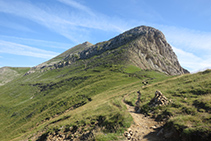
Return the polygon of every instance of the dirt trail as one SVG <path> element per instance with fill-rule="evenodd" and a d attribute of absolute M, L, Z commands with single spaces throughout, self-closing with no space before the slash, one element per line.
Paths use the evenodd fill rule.
<path fill-rule="evenodd" d="M 162 127 L 164 124 L 165 123 L 161 123 L 157 122 L 153 119 L 144 115 L 139 113 L 135 113 L 134 108 L 134 107 L 127 104 L 124 105 L 126 105 L 128 110 L 133 118 L 134 123 L 131 126 L 128 130 L 128 132 L 125 132 L 126 140 L 137 141 L 135 140 L 148 141 L 161 141 L 166 140 L 161 136 L 158 135 L 162 132 Z M 129 133 L 132 132 L 132 135 Z M 128 134 L 130 134 L 129 136 L 128 138 Z"/>
<path fill-rule="evenodd" d="M 164 129 L 163 127 L 165 123 L 163 122 L 157 122 L 152 118 L 143 114 L 139 113 L 136 113 L 134 109 L 136 107 L 132 106 L 131 106 L 125 103 L 124 100 L 128 95 L 125 95 L 123 101 L 124 104 L 126 105 L 127 109 L 133 118 L 134 123 L 131 126 L 128 130 L 128 131 L 124 133 L 125 138 L 126 136 L 126 141 L 128 140 L 135 141 L 140 141 L 138 140 L 145 141 L 164 141 L 171 140 L 171 137 L 173 133 L 172 131 L 164 131 Z M 159 83 L 163 83 L 169 81 L 169 80 L 173 80 L 181 77 L 185 75 L 180 75 L 181 76 L 174 77 L 161 82 L 159 82 L 147 85 L 148 86 L 144 86 L 141 88 L 148 87 L 155 85 Z M 128 134 L 130 134 L 129 136 L 128 138 Z M 186 75 L 188 74 L 184 74 Z"/>

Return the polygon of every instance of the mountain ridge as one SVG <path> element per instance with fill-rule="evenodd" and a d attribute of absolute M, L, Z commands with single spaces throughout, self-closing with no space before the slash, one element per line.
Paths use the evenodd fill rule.
<path fill-rule="evenodd" d="M 180 74 L 189 73 L 186 69 L 182 68 L 178 61 L 177 57 L 172 48 L 167 42 L 163 33 L 157 29 L 147 26 L 139 26 L 125 32 L 107 41 L 101 42 L 94 45 L 88 42 L 83 43 L 76 46 L 70 49 L 47 62 L 32 68 L 27 74 L 35 72 L 35 70 L 42 71 L 46 70 L 50 70 L 70 65 L 80 60 L 86 60 L 86 66 L 94 61 L 92 60 L 100 59 L 102 60 L 101 64 L 110 62 L 118 64 L 120 63 L 125 64 L 131 64 L 135 65 L 140 68 L 145 70 L 150 69 L 159 71 L 171 75 L 176 75 Z M 107 56 L 112 55 L 110 54 L 114 54 L 113 58 L 108 59 Z M 95 59 L 92 58 L 95 57 Z"/>
<path fill-rule="evenodd" d="M 43 72 L 42 69 L 46 69 L 46 67 L 48 71 L 50 69 L 48 68 L 57 67 L 57 64 L 61 63 L 62 60 L 68 56 L 68 55 L 77 53 L 93 45 L 94 44 L 92 44 L 87 41 L 81 44 L 79 44 L 69 49 L 53 58 L 47 61 L 36 66 L 31 68 L 28 72 L 25 73 L 25 75 L 27 75 L 31 73 L 33 73 L 37 71 L 39 71 Z M 67 65 L 69 65 L 67 61 L 66 64 Z M 59 65 L 58 66 L 59 68 Z"/>

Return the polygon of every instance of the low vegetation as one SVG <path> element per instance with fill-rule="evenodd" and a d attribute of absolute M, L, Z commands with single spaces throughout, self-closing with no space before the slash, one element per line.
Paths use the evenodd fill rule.
<path fill-rule="evenodd" d="M 77 131 L 84 132 L 86 130 L 92 131 L 93 136 L 90 135 L 91 138 L 103 138 L 109 140 L 114 139 L 121 135 L 125 129 L 129 127 L 132 121 L 132 119 L 126 111 L 126 107 L 122 103 L 123 95 L 140 88 L 143 80 L 149 79 L 153 82 L 164 78 L 161 76 L 168 77 L 161 73 L 150 71 L 143 71 L 133 66 L 124 67 L 120 65 L 106 65 L 91 67 L 85 69 L 84 66 L 79 65 L 74 67 L 66 67 L 44 72 L 42 73 L 38 72 L 18 78 L 14 80 L 6 85 L 0 87 L 0 98 L 1 102 L 0 107 L 0 115 L 1 119 L 0 124 L 0 136 L 1 140 L 9 140 L 15 138 L 18 140 L 22 138 L 26 138 L 39 133 L 42 131 L 44 135 L 47 133 L 49 134 L 61 130 L 65 135 L 69 132 L 63 129 L 77 126 Z M 64 127 L 62 130 L 59 128 Z"/>
<path fill-rule="evenodd" d="M 4 68 L 0 68 L 0 86 L 4 85 L 9 82 L 23 75 L 25 75 L 23 74 L 31 68 L 26 68 L 22 67 L 24 68 L 18 67 L 20 68 L 16 67 L 2 67 Z"/>
<path fill-rule="evenodd" d="M 190 140 L 209 140 L 211 137 L 211 115 L 210 111 L 211 107 L 211 81 L 210 76 L 211 78 L 211 73 L 210 69 L 205 71 L 194 74 L 180 76 L 172 78 L 162 81 L 149 85 L 143 87 L 140 90 L 142 94 L 141 97 L 141 103 L 140 107 L 142 110 L 141 112 L 145 114 L 153 117 L 159 121 L 163 121 L 167 122 L 166 127 L 176 130 L 179 134 L 181 139 Z M 167 98 L 172 100 L 172 104 L 165 106 L 151 107 L 148 105 L 149 101 L 153 98 L 156 90 L 160 90 Z M 126 101 L 134 106 L 137 95 L 135 91 L 127 97 Z"/>
<path fill-rule="evenodd" d="M 179 132 L 180 138 L 187 139 L 199 138 L 205 140 L 210 138 L 211 116 L 210 112 L 211 106 L 210 93 L 211 95 L 211 71 L 209 70 L 195 74 L 178 76 L 168 76 L 162 73 L 150 70 L 143 70 L 131 65 L 125 67 L 121 65 L 108 64 L 84 68 L 83 64 L 71 68 L 70 66 L 41 73 L 37 72 L 33 74 L 22 77 L 18 77 L 6 85 L 0 87 L 0 115 L 1 119 L 0 124 L 0 136 L 1 140 L 9 140 L 13 139 L 18 140 L 25 138 L 31 139 L 35 138 L 39 140 L 50 138 L 57 134 L 64 135 L 67 139 L 76 138 L 82 139 L 113 140 L 121 139 L 123 132 L 132 124 L 132 118 L 126 110 L 126 108 L 122 102 L 124 95 L 128 95 L 124 102 L 134 106 L 137 96 L 137 91 L 141 90 L 141 112 L 149 116 L 153 117 L 158 121 L 166 121 L 166 127 Z M 172 100 L 172 103 L 166 106 L 149 107 L 148 103 L 154 96 L 155 90 L 160 90 L 167 98 Z M 23 69 L 20 73 L 24 74 Z"/>

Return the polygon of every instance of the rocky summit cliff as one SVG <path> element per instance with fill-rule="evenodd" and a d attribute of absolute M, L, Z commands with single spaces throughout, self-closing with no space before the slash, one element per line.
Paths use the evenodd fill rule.
<path fill-rule="evenodd" d="M 77 46 L 57 57 L 57 61 L 52 63 L 49 65 L 43 64 L 33 68 L 28 73 L 34 72 L 34 70 L 39 70 L 44 68 L 53 69 L 73 64 L 79 60 L 83 60 L 83 62 L 86 62 L 86 66 L 89 66 L 89 64 L 93 64 L 97 65 L 104 64 L 119 64 L 126 65 L 131 64 L 145 70 L 156 70 L 171 75 L 177 75 L 186 73 L 190 73 L 188 71 L 181 67 L 177 58 L 177 57 L 172 48 L 167 42 L 163 33 L 160 31 L 154 28 L 146 26 L 141 26 L 134 28 L 123 33 L 113 38 L 108 41 L 101 42 L 94 45 L 90 43 L 86 42 Z"/>

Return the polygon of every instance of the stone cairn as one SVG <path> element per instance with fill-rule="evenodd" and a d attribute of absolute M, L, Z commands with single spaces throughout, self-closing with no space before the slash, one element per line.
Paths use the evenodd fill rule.
<path fill-rule="evenodd" d="M 162 106 L 167 105 L 171 103 L 171 100 L 168 100 L 160 91 L 156 91 L 155 93 L 155 97 L 150 101 L 149 106 L 151 107 Z"/>
<path fill-rule="evenodd" d="M 125 130 L 124 135 L 127 139 L 127 140 L 132 141 L 137 141 L 141 140 L 141 137 L 138 133 L 138 131 L 132 131 L 129 127 L 128 131 L 126 131 Z"/>
<path fill-rule="evenodd" d="M 141 109 L 140 110 L 140 105 L 141 99 L 140 101 L 141 95 L 140 89 L 138 92 L 137 90 L 138 95 L 137 100 L 135 103 L 135 112 L 139 113 Z"/>

